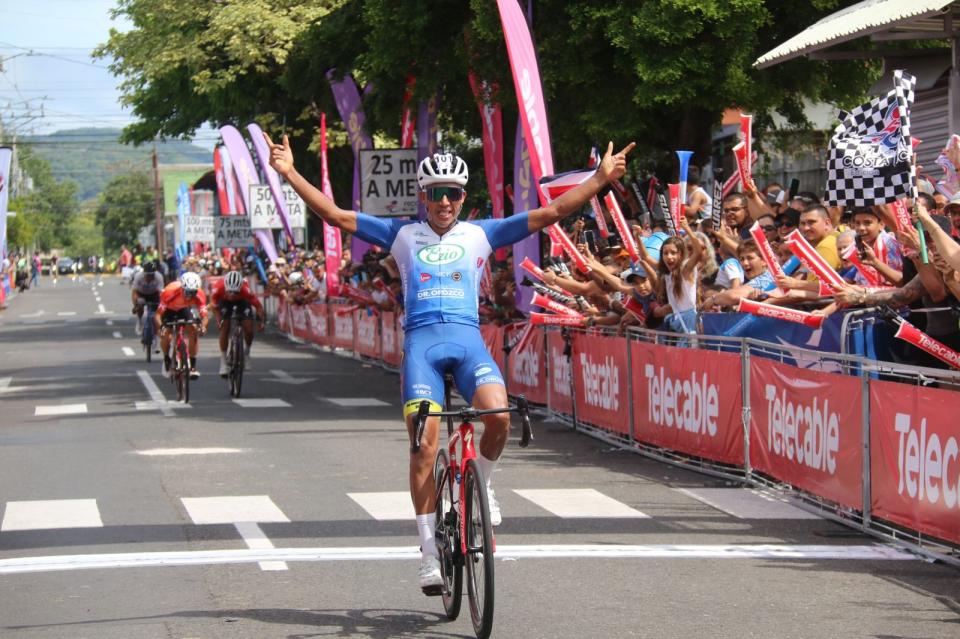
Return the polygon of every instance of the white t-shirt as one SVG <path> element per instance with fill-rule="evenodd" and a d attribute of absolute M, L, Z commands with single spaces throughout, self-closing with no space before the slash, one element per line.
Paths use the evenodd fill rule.
<path fill-rule="evenodd" d="M 721 264 L 715 280 L 716 285 L 725 289 L 731 288 L 732 280 L 736 279 L 740 280 L 741 285 L 745 280 L 745 274 L 739 260 L 732 258 L 728 258 Z"/>
<path fill-rule="evenodd" d="M 681 296 L 675 297 L 673 287 L 673 274 L 666 274 L 665 279 L 667 298 L 674 314 L 696 309 L 697 293 L 697 287 L 699 280 L 699 267 L 695 267 L 690 280 L 682 278 Z"/>

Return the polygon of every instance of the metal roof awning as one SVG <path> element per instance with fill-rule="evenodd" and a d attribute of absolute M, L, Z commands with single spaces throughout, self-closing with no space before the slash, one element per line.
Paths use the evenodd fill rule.
<path fill-rule="evenodd" d="M 851 40 L 870 35 L 886 32 L 881 39 L 915 39 L 920 32 L 926 37 L 953 38 L 953 11 L 947 11 L 945 15 L 940 15 L 956 0 L 865 0 L 826 17 L 756 60 L 753 66 L 761 69 Z M 896 32 L 897 27 L 907 26 L 908 22 L 911 31 L 900 34 Z"/>

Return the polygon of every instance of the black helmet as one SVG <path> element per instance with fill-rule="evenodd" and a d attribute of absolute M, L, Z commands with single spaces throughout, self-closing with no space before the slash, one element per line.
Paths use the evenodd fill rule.
<path fill-rule="evenodd" d="M 152 261 L 146 261 L 142 266 L 143 272 L 147 274 L 154 274 L 157 270 L 157 266 L 156 262 L 151 260 Z"/>

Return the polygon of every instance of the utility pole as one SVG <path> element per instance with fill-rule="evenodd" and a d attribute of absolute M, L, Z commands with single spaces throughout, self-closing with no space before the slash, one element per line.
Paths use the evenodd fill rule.
<path fill-rule="evenodd" d="M 165 254 L 164 240 L 165 238 L 163 218 L 163 201 L 160 188 L 158 161 L 158 156 L 155 142 L 154 142 L 152 154 L 152 162 L 154 177 L 155 217 L 156 232 L 157 252 L 161 259 Z"/>

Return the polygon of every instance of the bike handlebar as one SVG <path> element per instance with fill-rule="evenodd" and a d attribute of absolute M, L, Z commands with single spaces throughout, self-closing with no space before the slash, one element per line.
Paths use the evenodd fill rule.
<path fill-rule="evenodd" d="M 531 422 L 529 416 L 529 405 L 524 395 L 518 395 L 516 402 L 516 406 L 512 407 L 485 409 L 477 409 L 473 407 L 464 407 L 454 411 L 430 411 L 430 403 L 427 399 L 420 402 L 414 423 L 415 431 L 414 439 L 411 445 L 411 453 L 415 454 L 419 451 L 427 417 L 457 417 L 464 423 L 468 423 L 483 415 L 503 413 L 518 413 L 521 419 L 521 438 L 519 444 L 521 448 L 526 448 L 533 439 Z"/>

